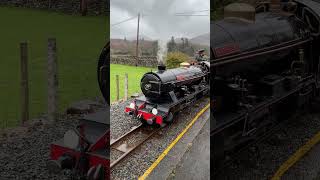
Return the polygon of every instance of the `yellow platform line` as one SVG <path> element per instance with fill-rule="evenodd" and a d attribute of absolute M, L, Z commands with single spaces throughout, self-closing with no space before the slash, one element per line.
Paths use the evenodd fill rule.
<path fill-rule="evenodd" d="M 288 170 L 305 155 L 308 151 L 312 149 L 313 146 L 317 144 L 320 140 L 320 132 L 319 132 L 314 136 L 304 145 L 297 150 L 287 161 L 282 164 L 274 175 L 271 180 L 280 180 L 281 178 L 285 173 Z"/>
<path fill-rule="evenodd" d="M 177 137 L 162 153 L 152 165 L 147 169 L 143 175 L 139 177 L 139 180 L 143 180 L 147 178 L 150 174 L 158 165 L 164 158 L 169 152 L 176 144 L 184 135 L 193 125 L 199 118 L 210 106 L 210 104 L 208 104 L 207 106 L 200 111 L 186 127 Z"/>

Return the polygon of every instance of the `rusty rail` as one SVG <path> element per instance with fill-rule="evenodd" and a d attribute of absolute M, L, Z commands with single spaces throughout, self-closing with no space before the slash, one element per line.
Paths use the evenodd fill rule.
<path fill-rule="evenodd" d="M 145 127 L 143 124 L 140 125 L 135 127 L 120 137 L 115 140 L 111 140 L 110 147 L 111 151 L 118 151 L 122 153 L 122 155 L 112 162 L 111 161 L 110 167 L 111 169 L 116 166 L 116 165 L 127 157 L 131 153 L 139 147 L 145 142 L 148 140 L 160 130 L 162 128 L 153 129 L 155 130 L 149 130 L 152 132 L 148 133 L 145 133 L 145 137 L 140 140 L 137 142 L 131 147 L 126 149 L 126 151 L 121 150 L 117 149 L 122 145 L 127 144 L 125 143 L 120 144 L 120 142 L 130 138 L 130 135 L 132 135 L 135 133 L 142 132 L 144 127 Z M 147 128 L 152 128 L 150 127 L 146 127 Z"/>

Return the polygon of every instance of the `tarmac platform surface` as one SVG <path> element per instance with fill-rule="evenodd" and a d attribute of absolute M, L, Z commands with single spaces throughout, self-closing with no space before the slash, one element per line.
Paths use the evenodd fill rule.
<path fill-rule="evenodd" d="M 320 144 L 316 144 L 308 153 L 306 153 L 304 157 L 303 157 L 297 162 L 283 175 L 281 179 L 284 180 L 320 180 Z"/>
<path fill-rule="evenodd" d="M 210 179 L 210 108 L 205 113 L 201 115 L 195 123 L 169 152 L 165 157 L 150 174 L 147 179 L 153 180 L 162 179 L 184 179 L 182 180 L 195 179 L 199 180 L 206 179 Z"/>

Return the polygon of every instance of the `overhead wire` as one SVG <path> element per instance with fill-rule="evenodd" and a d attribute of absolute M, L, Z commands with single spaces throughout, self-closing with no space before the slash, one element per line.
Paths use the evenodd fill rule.
<path fill-rule="evenodd" d="M 174 14 L 187 14 L 194 13 L 203 12 L 207 12 L 211 10 L 208 9 L 206 10 L 193 11 L 183 12 L 179 12 Z"/>
<path fill-rule="evenodd" d="M 131 20 L 135 19 L 137 16 L 136 16 L 129 18 L 119 22 L 112 24 L 111 23 L 111 27 L 118 25 Z"/>

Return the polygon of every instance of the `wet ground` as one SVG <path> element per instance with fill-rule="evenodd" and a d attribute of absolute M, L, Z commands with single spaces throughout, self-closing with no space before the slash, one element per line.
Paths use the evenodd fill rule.
<path fill-rule="evenodd" d="M 223 173 L 219 174 L 216 179 L 221 180 L 225 179 L 232 180 L 255 180 L 259 179 L 266 180 L 271 178 L 282 164 L 298 150 L 302 146 L 317 133 L 320 131 L 320 106 L 317 105 L 304 112 L 292 112 L 297 114 L 294 117 L 289 119 L 288 123 L 282 128 L 265 141 L 263 141 L 256 145 L 256 148 L 252 148 L 240 154 L 240 158 L 225 169 Z M 306 156 L 306 161 L 309 163 L 299 165 L 302 161 L 297 163 L 296 166 L 291 167 L 294 169 L 287 171 L 289 172 L 293 171 L 290 176 L 283 176 L 283 178 L 290 179 L 300 179 L 313 180 L 320 172 L 319 160 L 320 149 L 319 145 L 309 152 L 310 157 Z"/>

